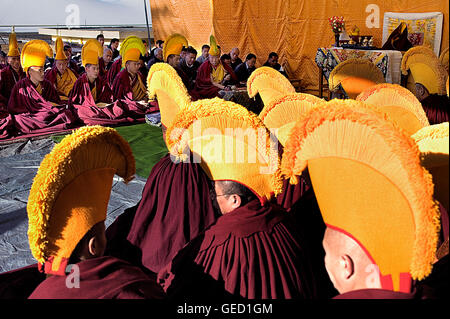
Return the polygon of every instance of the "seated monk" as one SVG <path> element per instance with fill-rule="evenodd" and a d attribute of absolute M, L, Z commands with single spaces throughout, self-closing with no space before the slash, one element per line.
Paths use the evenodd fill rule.
<path fill-rule="evenodd" d="M 409 72 L 415 83 L 415 94 L 417 98 L 421 103 L 424 110 L 431 125 L 449 121 L 449 111 L 450 101 L 446 93 L 446 79 L 448 75 L 437 57 L 432 50 L 424 46 L 418 46 L 410 49 L 406 52 L 402 59 L 402 73 L 407 76 Z"/>
<path fill-rule="evenodd" d="M 60 97 L 61 101 L 67 101 L 70 92 L 78 77 L 77 73 L 71 69 L 68 65 L 69 61 L 63 50 L 63 43 L 61 37 L 58 37 L 56 41 L 55 48 L 56 52 L 55 61 L 53 67 L 45 73 L 45 80 L 48 80 L 55 88 Z"/>
<path fill-rule="evenodd" d="M 0 70 L 0 109 L 6 110 L 11 92 L 15 84 L 23 78 L 25 77 L 25 73 L 23 71 L 20 60 L 20 53 L 18 49 L 18 44 L 16 39 L 16 35 L 14 32 L 9 35 L 9 50 L 7 54 L 7 65 Z"/>
<path fill-rule="evenodd" d="M 112 52 L 110 48 L 106 47 L 104 47 L 102 57 L 99 57 L 98 59 L 99 75 L 100 78 L 107 80 L 107 73 L 109 69 L 108 67 L 112 59 Z"/>
<path fill-rule="evenodd" d="M 87 125 L 93 125 L 97 124 L 104 125 L 127 123 L 134 120 L 135 116 L 135 112 L 129 112 L 130 105 L 118 100 L 113 103 L 113 95 L 111 90 L 105 79 L 99 76 L 99 66 L 97 63 L 103 58 L 99 57 L 103 51 L 98 41 L 91 39 L 86 42 L 82 49 L 82 62 L 86 72 L 76 82 L 70 94 L 69 101 L 69 106 L 75 108 L 82 122 Z"/>
<path fill-rule="evenodd" d="M 176 299 L 186 294 L 195 299 L 200 299 L 222 297 L 231 295 L 248 299 L 271 299 L 314 298 L 316 294 L 316 277 L 309 263 L 309 251 L 303 242 L 303 234 L 289 214 L 279 206 L 270 203 L 270 198 L 281 190 L 282 182 L 278 166 L 279 154 L 276 149 L 269 147 L 270 139 L 269 132 L 256 115 L 234 103 L 215 98 L 195 102 L 178 113 L 166 136 L 169 148 L 175 157 L 184 157 L 192 152 L 211 181 L 211 198 L 213 205 L 221 215 L 215 223 L 181 249 L 169 264 L 158 273 L 158 279 L 170 298 Z M 226 133 L 229 128 L 253 132 L 248 134 L 248 139 L 242 134 L 232 134 Z M 255 151 L 262 156 L 257 161 L 250 160 Z M 265 144 L 256 147 L 256 134 Z M 202 132 L 195 132 L 194 124 L 199 122 Z M 218 289 L 206 289 L 205 285 L 210 283 Z M 237 154 L 226 159 L 221 154 Z M 177 130 L 184 130 L 189 134 L 177 134 Z M 255 137 L 252 143 L 251 134 Z"/>
<path fill-rule="evenodd" d="M 196 81 L 194 89 L 190 92 L 194 100 L 198 99 L 218 97 L 221 90 L 230 90 L 223 85 L 223 81 L 233 80 L 237 82 L 238 80 L 232 69 L 226 64 L 220 63 L 220 51 L 217 46 L 214 36 L 211 35 L 210 40 L 209 58 L 198 68 Z"/>
<path fill-rule="evenodd" d="M 127 183 L 134 178 L 135 170 L 135 163 L 130 146 L 114 129 L 98 126 L 86 126 L 65 137 L 43 161 L 34 180 L 27 203 L 29 244 L 32 255 L 38 262 L 38 270 L 46 274 L 47 278 L 38 285 L 28 298 L 35 299 L 163 299 L 165 294 L 155 281 L 155 276 L 148 275 L 141 269 L 117 258 L 104 255 L 106 245 L 105 230 L 105 222 L 113 178 L 117 174 Z"/>
<path fill-rule="evenodd" d="M 52 56 L 52 51 L 49 45 L 43 40 L 33 40 L 26 43 L 21 52 L 21 62 L 27 76 L 16 84 L 13 89 L 8 104 L 8 112 L 14 116 L 15 127 L 21 134 L 42 133 L 48 133 L 71 128 L 78 124 L 78 119 L 73 111 L 65 106 L 61 106 L 61 102 L 58 94 L 56 90 L 50 82 L 44 79 L 44 70 L 45 56 Z"/>
<path fill-rule="evenodd" d="M 147 102 L 147 95 L 145 83 L 145 80 L 139 71 L 140 65 L 139 61 L 140 55 L 145 53 L 145 48 L 140 38 L 134 37 L 129 40 L 124 42 L 121 47 L 122 57 L 122 69 L 115 78 L 112 87 L 113 94 L 115 100 L 120 99 L 134 101 L 143 101 Z"/>
<path fill-rule="evenodd" d="M 188 75 L 184 71 L 180 66 L 181 62 L 181 55 L 183 48 L 187 48 L 188 44 L 187 39 L 183 35 L 179 34 L 171 34 L 168 38 L 164 43 L 163 52 L 164 59 L 170 66 L 174 68 L 181 79 L 184 85 L 189 92 L 192 88 L 192 85 L 190 84 Z"/>
<path fill-rule="evenodd" d="M 64 47 L 64 52 L 65 54 L 68 58 L 68 64 L 71 70 L 73 70 L 77 75 L 81 74 L 83 70 L 79 67 L 77 63 L 72 57 L 72 49 L 70 45 L 69 44 L 65 44 Z"/>

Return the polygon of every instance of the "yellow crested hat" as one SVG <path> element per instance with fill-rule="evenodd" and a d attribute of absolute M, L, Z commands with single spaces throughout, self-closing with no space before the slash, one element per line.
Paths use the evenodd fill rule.
<path fill-rule="evenodd" d="M 145 48 L 144 44 L 140 38 L 135 36 L 128 36 L 123 42 L 121 46 L 120 53 L 122 57 L 122 68 L 124 68 L 127 61 L 135 61 L 135 62 L 139 61 L 140 56 L 145 54 Z"/>
<path fill-rule="evenodd" d="M 84 67 L 88 64 L 98 65 L 98 60 L 103 54 L 103 48 L 101 44 L 98 40 L 94 39 L 88 39 L 82 48 L 81 54 L 82 64 Z"/>
<path fill-rule="evenodd" d="M 180 55 L 181 52 L 183 47 L 188 47 L 188 42 L 186 38 L 182 35 L 177 33 L 170 35 L 165 41 L 163 45 L 163 56 L 164 62 L 167 62 L 167 58 L 172 54 L 176 55 Z"/>
<path fill-rule="evenodd" d="M 444 69 L 447 74 L 449 73 L 449 47 L 448 47 L 440 54 L 439 59 L 439 60 Z"/>
<path fill-rule="evenodd" d="M 16 34 L 14 31 L 10 33 L 9 38 L 9 50 L 7 56 L 12 57 L 19 57 L 20 55 L 19 49 L 18 48 L 18 44 L 16 36 Z"/>
<path fill-rule="evenodd" d="M 53 57 L 53 52 L 51 48 L 48 43 L 42 40 L 31 40 L 24 45 L 20 56 L 21 58 L 21 64 L 25 72 L 27 72 L 29 67 L 35 66 L 38 67 L 43 67 L 45 64 L 46 57 Z"/>
<path fill-rule="evenodd" d="M 435 187 L 435 197 L 449 212 L 449 122 L 442 123 L 425 127 L 415 133 L 412 137 L 416 142 L 421 153 L 421 157 L 422 165 L 431 173 Z"/>
<path fill-rule="evenodd" d="M 64 275 L 67 264 L 77 244 L 94 225 L 105 220 L 113 178 L 115 174 L 123 178 L 125 183 L 133 179 L 135 172 L 135 163 L 130 146 L 114 129 L 100 126 L 85 126 L 65 137 L 43 160 L 34 179 L 30 192 L 27 205 L 28 219 L 28 236 L 30 248 L 33 256 L 38 261 L 40 270 L 48 274 Z"/>
<path fill-rule="evenodd" d="M 429 125 L 428 119 L 420 101 L 407 89 L 397 84 L 383 83 L 369 88 L 360 93 L 356 99 L 375 106 L 382 111 L 388 114 L 391 120 L 392 120 L 400 127 L 406 131 L 410 136 L 422 128 Z"/>
<path fill-rule="evenodd" d="M 419 150 L 414 140 L 388 120 L 387 115 L 372 108 L 352 106 L 340 100 L 335 99 L 312 110 L 303 116 L 294 127 L 284 149 L 282 164 L 282 174 L 291 178 L 308 168 L 312 184 L 323 219 L 327 226 L 348 236 L 358 243 L 369 258 L 379 269 L 379 277 L 382 288 L 395 291 L 410 292 L 412 279 L 421 280 L 430 274 L 435 256 L 440 229 L 439 208 L 433 197 L 433 184 L 431 175 L 421 166 Z"/>
<path fill-rule="evenodd" d="M 259 93 L 264 104 L 265 105 L 269 104 L 273 99 L 280 98 L 286 95 L 295 93 L 295 89 L 286 77 L 276 70 L 270 67 L 264 66 L 263 67 L 257 68 L 250 76 L 247 81 L 247 89 L 249 97 L 255 97 Z"/>
<path fill-rule="evenodd" d="M 417 46 L 408 50 L 402 58 L 401 66 L 401 70 L 404 75 L 408 75 L 408 71 L 410 71 L 415 83 L 419 83 L 426 87 L 426 88 L 430 94 L 434 94 L 445 95 L 446 90 L 445 87 L 445 82 L 447 75 L 444 68 L 441 64 L 438 58 L 430 48 L 426 46 Z"/>
<path fill-rule="evenodd" d="M 274 99 L 262 109 L 259 115 L 260 118 L 268 129 L 277 137 L 279 142 L 284 146 L 291 130 L 297 120 L 305 113 L 319 104 L 325 101 L 313 95 L 302 93 L 292 93 L 282 97 Z"/>
<path fill-rule="evenodd" d="M 340 84 L 350 98 L 354 99 L 358 94 L 374 85 L 385 82 L 384 76 L 379 68 L 368 59 L 358 58 L 352 58 L 338 64 L 329 75 L 329 89 L 334 92 L 338 90 Z"/>
<path fill-rule="evenodd" d="M 192 151 L 194 156 L 211 180 L 230 180 L 241 183 L 251 190 L 260 200 L 262 204 L 273 196 L 280 193 L 283 185 L 279 168 L 279 155 L 276 140 L 271 139 L 270 132 L 256 115 L 239 105 L 219 98 L 195 101 L 191 103 L 188 108 L 184 109 L 177 114 L 171 127 L 167 130 L 166 138 L 171 154 L 181 159 L 187 158 L 185 151 Z"/>
<path fill-rule="evenodd" d="M 209 55 L 214 56 L 218 56 L 220 55 L 220 51 L 215 37 L 213 36 L 215 35 L 210 35 L 210 44 Z"/>
<path fill-rule="evenodd" d="M 171 126 L 175 117 L 179 110 L 187 106 L 191 103 L 191 99 L 181 79 L 175 69 L 167 63 L 154 63 L 150 69 L 147 77 L 148 97 L 152 100 L 157 98 L 161 116 L 161 122 L 165 129 Z"/>
<path fill-rule="evenodd" d="M 68 58 L 65 53 L 64 50 L 64 44 L 61 37 L 57 37 L 55 44 L 55 60 L 67 60 Z"/>

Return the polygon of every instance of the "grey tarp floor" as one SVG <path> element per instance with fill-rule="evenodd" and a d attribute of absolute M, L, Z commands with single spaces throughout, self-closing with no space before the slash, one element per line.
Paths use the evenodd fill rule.
<path fill-rule="evenodd" d="M 28 221 L 26 208 L 27 200 L 33 179 L 44 156 L 52 150 L 54 143 L 49 137 L 44 139 L 24 141 L 6 145 L 0 145 L 0 273 L 36 263 L 29 249 L 27 233 Z M 140 199 L 146 179 L 136 176 L 136 178 L 127 185 L 115 178 L 113 184 L 108 210 L 106 224 L 107 228 L 126 208 L 134 206 Z"/>

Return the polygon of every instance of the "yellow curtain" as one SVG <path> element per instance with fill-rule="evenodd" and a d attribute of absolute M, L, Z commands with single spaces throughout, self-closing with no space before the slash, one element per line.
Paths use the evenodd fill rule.
<path fill-rule="evenodd" d="M 156 39 L 165 39 L 171 34 L 177 32 L 185 35 L 191 45 L 198 49 L 204 44 L 209 42 L 209 34 L 214 33 L 223 53 L 229 52 L 233 47 L 239 47 L 243 59 L 249 52 L 257 55 L 257 68 L 265 62 L 269 53 L 275 50 L 279 55 L 279 62 L 287 67 L 291 78 L 300 79 L 302 88 L 313 93 L 318 89 L 319 71 L 315 62 L 317 47 L 329 47 L 334 41 L 334 36 L 328 23 L 328 18 L 334 16 L 344 16 L 348 33 L 354 24 L 359 27 L 362 35 L 374 35 L 374 46 L 381 47 L 382 43 L 383 17 L 385 12 L 419 13 L 424 12 L 442 12 L 444 16 L 441 51 L 449 46 L 449 3 L 445 0 L 338 0 L 245 0 L 204 0 L 188 1 L 166 0 L 150 0 L 154 34 Z M 371 13 L 365 9 L 372 4 L 379 6 L 379 28 L 366 28 L 366 20 Z"/>

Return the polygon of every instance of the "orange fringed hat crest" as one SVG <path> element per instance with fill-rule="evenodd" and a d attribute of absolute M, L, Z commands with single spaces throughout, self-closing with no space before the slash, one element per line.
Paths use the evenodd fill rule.
<path fill-rule="evenodd" d="M 114 129 L 100 126 L 86 126 L 65 137 L 43 160 L 34 179 L 30 192 L 27 205 L 28 219 L 28 236 L 31 252 L 38 262 L 41 270 L 48 274 L 64 275 L 70 257 L 77 244 L 83 237 L 95 224 L 105 220 L 113 178 L 115 174 L 123 178 L 126 183 L 135 177 L 135 163 L 130 146 Z"/>
<path fill-rule="evenodd" d="M 247 81 L 247 89 L 249 97 L 255 97 L 259 93 L 264 104 L 265 105 L 269 104 L 272 100 L 282 97 L 286 95 L 295 93 L 295 89 L 286 77 L 276 70 L 270 67 L 264 66 L 263 67 L 257 68 L 250 76 Z"/>
<path fill-rule="evenodd" d="M 360 93 L 356 99 L 375 106 L 379 108 L 383 112 L 387 113 L 392 120 L 409 134 L 413 134 L 422 128 L 429 125 L 429 122 L 425 112 L 419 100 L 408 89 L 396 84 L 383 83 L 385 84 L 379 84 L 369 88 Z"/>
<path fill-rule="evenodd" d="M 123 42 L 121 46 L 120 53 L 122 57 L 122 68 L 124 68 L 126 64 L 126 62 L 131 61 L 135 61 L 135 62 L 139 61 L 140 56 L 145 54 L 145 47 L 143 41 L 139 38 L 135 36 L 128 36 Z"/>
<path fill-rule="evenodd" d="M 385 82 L 383 74 L 369 59 L 356 58 L 352 58 L 338 64 L 329 75 L 329 87 L 330 91 L 337 91 L 340 84 L 349 97 L 353 99 L 364 90 L 374 85 Z"/>
<path fill-rule="evenodd" d="M 44 67 L 46 57 L 53 57 L 53 52 L 51 48 L 48 43 L 42 40 L 32 40 L 27 42 L 22 49 L 21 56 L 21 64 L 25 72 L 27 72 L 29 67 L 35 66 L 36 67 Z"/>
<path fill-rule="evenodd" d="M 82 65 L 85 66 L 88 64 L 96 65 L 99 63 L 98 60 L 103 54 L 103 48 L 101 44 L 98 40 L 94 39 L 90 39 L 86 41 L 86 42 L 83 46 L 81 51 Z"/>
<path fill-rule="evenodd" d="M 167 58 L 172 54 L 176 55 L 180 55 L 181 52 L 183 47 L 188 47 L 188 42 L 186 38 L 182 35 L 177 33 L 170 35 L 166 40 L 163 45 L 163 56 L 164 62 L 167 62 Z"/>
<path fill-rule="evenodd" d="M 274 99 L 266 105 L 264 107 L 260 113 L 259 116 L 269 130 L 277 137 L 279 142 L 284 146 L 287 139 L 292 128 L 301 115 L 305 113 L 320 103 L 325 101 L 313 95 L 302 93 L 292 93 L 279 98 Z"/>
<path fill-rule="evenodd" d="M 175 69 L 167 63 L 155 63 L 150 69 L 147 78 L 148 95 L 149 99 L 157 98 L 161 114 L 161 123 L 166 128 L 171 125 L 178 111 L 191 103 L 191 99 L 181 79 Z"/>
<path fill-rule="evenodd" d="M 371 260 L 379 267 L 381 288 L 395 291 L 410 292 L 411 286 L 411 278 L 421 280 L 430 274 L 435 256 L 440 226 L 439 209 L 433 198 L 433 184 L 431 175 L 421 166 L 419 149 L 413 139 L 395 126 L 386 115 L 371 108 L 351 106 L 339 100 L 333 100 L 307 113 L 298 121 L 293 129 L 284 149 L 282 164 L 282 173 L 289 178 L 298 175 L 307 167 L 310 175 L 312 184 L 324 221 L 329 227 L 338 230 L 351 237 L 360 244 Z"/>
<path fill-rule="evenodd" d="M 435 186 L 435 197 L 449 212 L 449 122 L 442 123 L 425 127 L 415 133 L 412 137 L 416 142 L 421 153 L 421 158 L 422 164 L 432 175 Z"/>
<path fill-rule="evenodd" d="M 279 166 L 279 159 L 278 146 L 275 139 L 271 138 L 269 131 L 257 116 L 238 104 L 220 99 L 216 98 L 213 99 L 201 100 L 191 103 L 188 108 L 178 112 L 171 127 L 167 131 L 166 138 L 171 154 L 180 159 L 187 158 L 185 151 L 192 151 L 202 167 L 211 180 L 231 180 L 243 184 L 255 193 L 262 203 L 281 192 L 282 182 Z"/>

